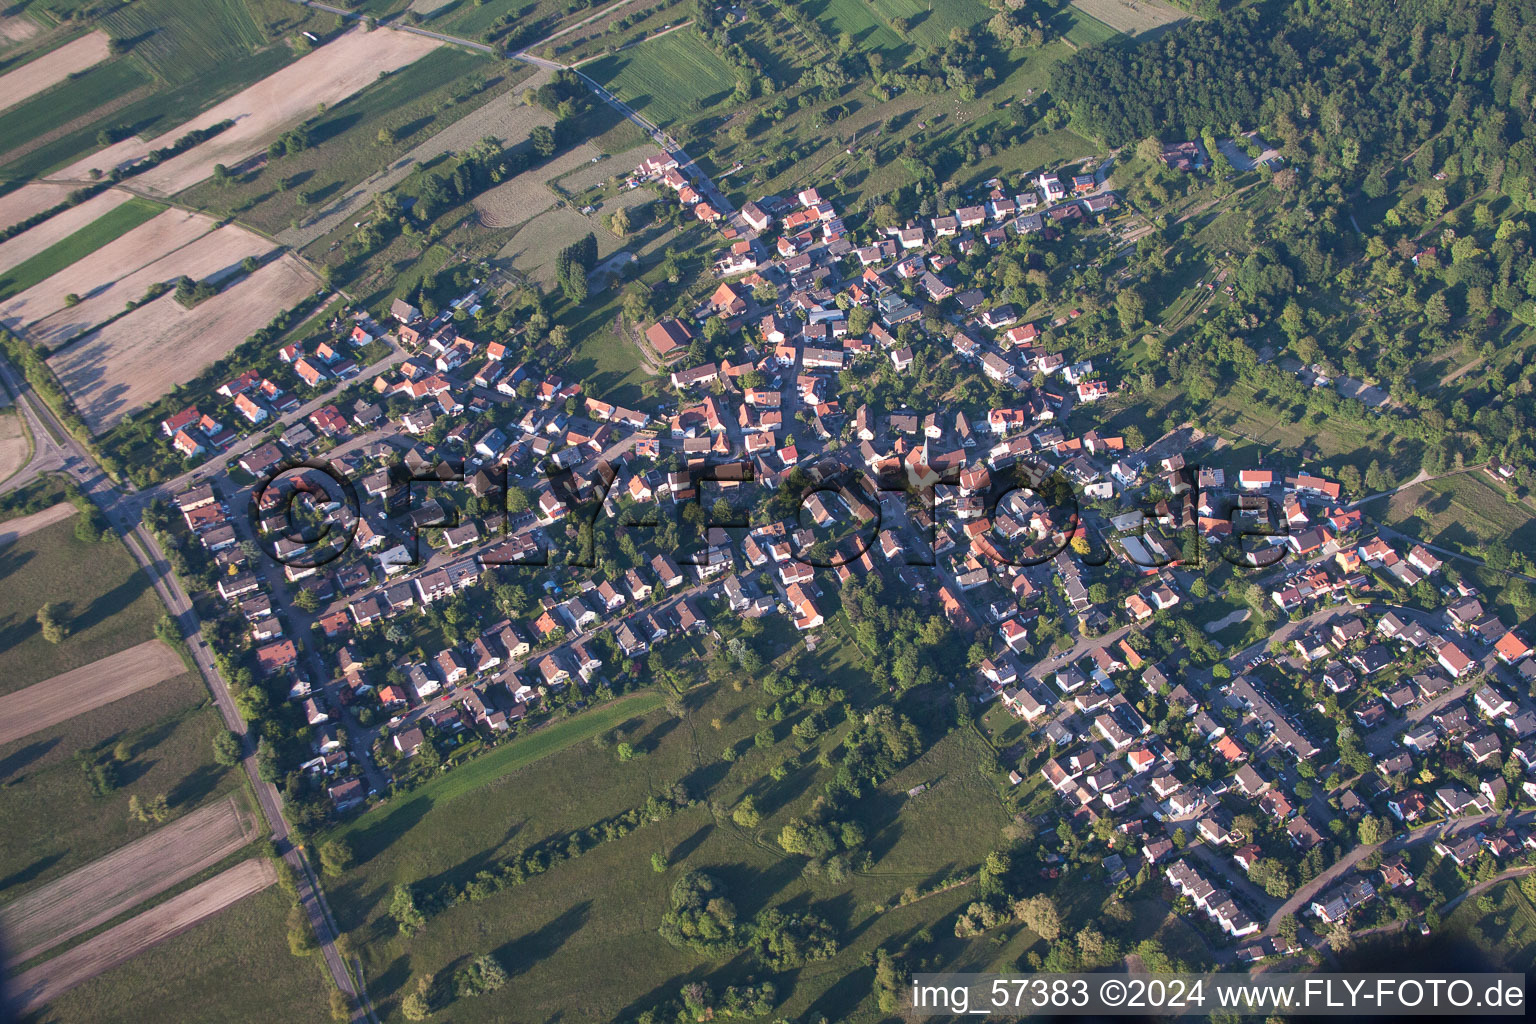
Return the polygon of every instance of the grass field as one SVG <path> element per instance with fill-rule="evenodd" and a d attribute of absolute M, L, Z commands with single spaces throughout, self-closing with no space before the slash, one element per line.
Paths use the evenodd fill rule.
<path fill-rule="evenodd" d="M 892 14 L 900 14 L 893 8 L 910 6 L 899 0 L 888 0 L 878 6 L 893 9 L 882 18 L 863 0 L 812 0 L 801 5 L 806 13 L 817 21 L 825 32 L 836 42 L 844 32 L 851 36 L 857 49 L 862 52 L 879 51 L 890 62 L 901 63 L 911 51 L 911 46 L 890 27 L 888 20 Z M 925 23 L 934 19 L 925 9 Z"/>
<path fill-rule="evenodd" d="M 922 46 L 940 50 L 948 43 L 950 32 L 955 28 L 969 29 L 989 19 L 994 11 L 977 0 L 946 0 L 938 4 L 925 0 L 869 0 L 867 6 L 884 18 L 887 23 L 893 18 L 906 17 L 911 25 L 907 37 Z"/>
<path fill-rule="evenodd" d="M 4 140 L 0 155 L 0 163 L 7 163 L 8 176 L 29 177 L 36 171 L 19 168 L 12 170 L 8 164 L 15 149 L 26 143 L 83 119 L 90 119 L 93 112 L 150 84 L 151 77 L 134 64 L 123 59 L 96 66 L 47 92 L 0 114 L 0 139 Z M 31 150 L 35 154 L 48 147 Z"/>
<path fill-rule="evenodd" d="M 1117 31 L 1132 36 L 1139 36 L 1189 19 L 1188 12 L 1150 0 L 1072 0 L 1072 6 L 1087 15 Z"/>
<path fill-rule="evenodd" d="M 249 54 L 267 42 L 242 0 L 203 0 L 190 6 L 178 0 L 138 0 L 106 14 L 101 22 L 115 38 L 130 42 L 129 58 L 164 83 L 183 83 L 215 70 L 228 60 Z"/>
<path fill-rule="evenodd" d="M 1063 33 L 1063 37 L 1080 48 L 1103 43 L 1122 35 L 1120 31 L 1083 10 L 1074 7 L 1064 11 L 1059 17 L 1068 23 Z"/>
<path fill-rule="evenodd" d="M 77 539 L 73 521 L 66 521 L 41 529 L 0 549 L 0 692 L 8 693 L 149 639 L 163 608 L 146 579 L 115 535 L 95 544 Z M 70 634 L 56 646 L 43 638 L 35 617 L 40 606 L 52 601 Z"/>
<path fill-rule="evenodd" d="M 1383 517 L 1406 532 L 1442 546 L 1475 554 L 1479 546 L 1501 538 L 1513 550 L 1529 550 L 1536 541 L 1536 516 L 1528 503 L 1511 503 L 1505 500 L 1505 493 L 1481 470 L 1472 470 L 1403 489 L 1389 499 L 1377 499 L 1362 506 L 1368 514 Z M 1415 514 L 1422 508 L 1429 517 L 1420 521 Z"/>
<path fill-rule="evenodd" d="M 1536 964 L 1536 909 L 1520 890 L 1518 881 L 1505 881 L 1492 886 L 1484 893 L 1492 902 L 1492 909 L 1486 912 L 1481 909 L 1477 895 L 1466 900 L 1444 921 L 1444 933 L 1469 942 L 1494 961 L 1503 965 L 1502 969 L 1519 972 L 1528 971 Z"/>
<path fill-rule="evenodd" d="M 208 920 L 61 996 L 38 1014 L 36 1019 L 47 1024 L 110 1024 L 133 1024 L 148 1020 L 195 1020 L 206 1024 L 249 1024 L 273 1020 L 318 1022 L 329 1019 L 327 985 L 317 958 L 296 958 L 289 953 L 284 935 L 289 900 L 276 886 L 242 900 Z"/>
<path fill-rule="evenodd" d="M 165 209 L 163 205 L 135 196 L 64 239 L 27 260 L 0 276 L 0 300 L 6 299 L 38 283 L 116 238 L 149 220 Z"/>
<path fill-rule="evenodd" d="M 901 909 L 876 911 L 907 889 L 973 870 L 994 842 L 1005 815 L 995 782 L 975 768 L 979 750 L 971 732 L 935 733 L 925 753 L 854 805 L 875 861 L 871 870 L 841 885 L 801 876 L 802 858 L 785 856 L 773 838 L 789 818 L 806 812 L 827 777 L 814 755 L 839 740 L 844 729 L 831 728 L 797 759 L 799 766 L 775 781 L 767 770 L 791 749 L 787 741 L 760 752 L 750 739 L 762 725 L 751 712 L 764 698 L 750 682 L 742 692 L 720 681 L 690 691 L 688 715 L 680 720 L 662 711 L 614 717 L 621 739 L 634 745 L 642 756 L 621 764 L 612 749 L 563 737 L 535 761 L 517 754 L 518 768 L 472 790 L 448 776 L 465 798 L 412 806 L 412 797 L 375 811 L 348 829 L 360 865 L 327 890 L 341 925 L 364 952 L 367 983 L 384 1020 L 399 1020 L 399 1000 L 423 971 L 447 971 L 467 953 L 493 951 L 514 975 L 502 1001 L 463 999 L 451 1005 L 452 1018 L 465 1024 L 503 1020 L 506 1005 L 515 1004 L 527 1019 L 607 1020 L 628 1018 L 697 977 L 717 986 L 742 982 L 750 967 L 741 957 L 724 966 L 670 946 L 655 932 L 671 886 L 681 870 L 704 868 L 726 880 L 743 918 L 773 904 L 812 909 L 834 922 L 848 947 L 833 960 L 774 977 L 783 1003 L 773 1014 L 791 1019 L 875 1020 L 867 977 L 857 968 L 862 956 L 879 944 L 899 944 L 920 928 L 930 927 L 949 956 L 968 949 L 989 963 L 996 954 L 990 943 L 958 943 L 946 916 L 972 897 L 964 887 Z M 444 911 L 407 942 L 384 913 L 394 884 L 408 883 L 427 892 L 446 882 L 461 883 L 498 858 L 631 809 L 681 779 L 699 804 L 562 863 L 531 881 L 485 900 Z M 858 707 L 876 699 L 852 650 L 832 636 L 808 672 L 845 684 Z M 758 828 L 744 829 L 711 813 L 704 801 L 729 808 L 750 792 L 764 816 Z M 665 854 L 669 870 L 658 875 L 649 862 L 653 852 Z M 920 723 L 933 712 L 914 704 L 904 710 Z M 911 800 L 904 792 L 921 782 L 933 788 Z M 742 753 L 731 763 L 719 755 L 729 745 Z M 585 980 L 577 989 L 560 982 L 578 974 Z M 608 891 L 625 893 L 623 901 L 600 897 Z"/>
<path fill-rule="evenodd" d="M 501 746 L 489 753 L 416 790 L 407 797 L 371 811 L 345 826 L 341 831 L 355 843 L 360 853 L 392 838 L 391 830 L 383 827 L 388 822 L 404 815 L 421 816 L 434 809 L 437 805 L 476 790 L 558 751 L 619 725 L 632 717 L 645 714 L 660 704 L 661 696 L 654 692 L 644 692 L 542 728 L 532 734 Z"/>
<path fill-rule="evenodd" d="M 80 719 L 33 735 L 0 750 L 0 814 L 9 825 L 0 835 L 0 899 L 8 900 L 79 867 L 148 832 L 153 827 L 129 821 L 127 809 L 131 795 L 147 800 L 162 792 L 178 815 L 216 796 L 239 788 L 239 777 L 211 764 L 211 739 L 223 727 L 216 712 L 206 702 L 201 680 L 189 675 L 162 683 L 122 703 L 83 714 Z M 102 757 L 110 757 L 119 739 L 127 739 L 131 756 L 117 767 L 119 787 L 104 797 L 93 796 L 84 773 L 74 760 L 75 751 L 103 745 Z"/>
<path fill-rule="evenodd" d="M 691 117 L 722 102 L 730 96 L 735 85 L 736 75 L 691 29 L 682 29 L 584 65 L 583 71 L 637 111 L 662 126 Z"/>

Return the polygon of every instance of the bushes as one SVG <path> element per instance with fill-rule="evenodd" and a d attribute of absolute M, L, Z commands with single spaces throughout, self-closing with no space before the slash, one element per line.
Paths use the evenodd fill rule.
<path fill-rule="evenodd" d="M 89 445 L 90 433 L 84 422 L 76 412 L 53 372 L 39 353 L 7 330 L 0 329 L 0 347 L 8 358 L 19 367 L 32 389 L 41 397 L 70 433 L 83 443 Z"/>

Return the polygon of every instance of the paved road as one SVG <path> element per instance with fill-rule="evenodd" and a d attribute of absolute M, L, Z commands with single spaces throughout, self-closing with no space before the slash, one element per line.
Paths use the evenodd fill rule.
<path fill-rule="evenodd" d="M 1297 890 L 1270 918 L 1263 932 L 1267 935 L 1275 934 L 1280 919 L 1288 915 L 1296 914 L 1310 902 L 1313 896 L 1331 886 L 1356 864 L 1372 852 L 1394 853 L 1428 840 L 1437 839 L 1448 834 L 1453 836 L 1495 819 L 1498 814 L 1481 814 L 1450 819 L 1437 825 L 1419 829 L 1400 839 L 1395 838 L 1379 844 L 1356 846 L 1337 862 Z M 1528 812 L 1508 818 L 1511 824 L 1529 822 L 1536 812 Z M 1455 902 L 1469 894 L 1471 890 L 1446 906 L 1445 913 L 1453 908 Z"/>
<path fill-rule="evenodd" d="M 45 438 L 59 465 L 102 510 L 110 524 L 119 532 L 129 552 L 145 571 L 179 629 L 227 727 L 241 737 L 244 769 L 283 858 L 295 869 L 300 901 L 308 914 L 333 980 L 354 1005 L 353 1021 L 374 1020 L 371 1009 L 360 1005 L 354 979 L 335 948 L 335 929 L 312 871 L 302 851 L 289 841 L 289 827 L 283 815 L 281 799 L 276 788 L 258 777 L 254 739 L 235 707 L 227 683 L 218 672 L 213 655 L 201 637 L 200 624 L 193 605 L 171 571 L 163 551 L 141 523 L 142 500 L 127 498 L 62 426 L 5 359 L 0 359 L 0 375 L 17 395 L 17 401 L 38 424 L 39 452 L 43 450 Z"/>
<path fill-rule="evenodd" d="M 40 402 L 6 360 L 0 360 L 0 378 L 16 399 L 15 403 L 20 415 L 24 416 L 33 439 L 33 453 L 27 464 L 15 472 L 0 485 L 0 493 L 7 493 L 27 485 L 45 473 L 61 471 L 70 453 L 46 425 L 54 422 L 50 414 L 46 421 L 40 416 L 35 404 Z M 61 432 L 59 437 L 68 437 Z"/>

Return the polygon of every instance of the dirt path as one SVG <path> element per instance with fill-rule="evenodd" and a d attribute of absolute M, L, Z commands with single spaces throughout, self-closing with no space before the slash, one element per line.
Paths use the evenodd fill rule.
<path fill-rule="evenodd" d="M 21 951 L 11 958 L 16 963 L 26 962 L 67 940 L 103 924 L 225 858 L 254 840 L 260 832 L 254 819 L 234 795 L 186 816 L 0 908 L 0 927 L 11 947 Z"/>
<path fill-rule="evenodd" d="M 1443 378 L 1441 382 L 1442 387 L 1447 386 L 1473 370 L 1483 363 L 1484 359 L 1480 354 L 1468 363 L 1453 371 Z"/>
<path fill-rule="evenodd" d="M 79 714 L 121 699 L 188 671 L 182 657 L 160 640 L 154 639 L 0 697 L 0 746 L 68 720 Z"/>
<path fill-rule="evenodd" d="M 13 519 L 0 523 L 0 547 L 11 543 L 31 533 L 64 520 L 75 514 L 77 510 L 74 505 L 68 502 L 61 502 L 42 511 Z M 4 723 L 0 723 L 2 729 Z"/>
<path fill-rule="evenodd" d="M 277 874 L 268 858 L 252 858 L 224 872 L 12 979 L 13 997 L 22 1013 L 30 1013 L 76 986 L 128 960 L 139 953 L 185 931 L 228 906 L 275 883 Z"/>

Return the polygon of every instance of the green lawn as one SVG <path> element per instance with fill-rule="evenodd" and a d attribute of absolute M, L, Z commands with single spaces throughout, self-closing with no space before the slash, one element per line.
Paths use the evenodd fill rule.
<path fill-rule="evenodd" d="M 812 0 L 800 5 L 836 43 L 844 32 L 851 36 L 856 49 L 861 52 L 880 51 L 889 61 L 899 64 L 911 53 L 911 45 L 890 27 L 888 20 L 891 15 L 904 14 L 907 3 L 888 0 L 880 6 L 892 9 L 878 13 L 864 0 Z M 925 22 L 933 19 L 925 9 L 919 13 L 926 15 Z"/>
<path fill-rule="evenodd" d="M 907 36 L 922 46 L 940 50 L 948 43 L 951 30 L 955 28 L 969 29 L 989 19 L 994 13 L 988 6 L 976 0 L 946 0 L 938 4 L 925 0 L 868 0 L 868 6 L 888 22 L 895 17 L 906 17 L 911 25 Z"/>
<path fill-rule="evenodd" d="M 41 252 L 0 275 L 0 299 L 5 299 L 29 288 L 152 218 L 165 209 L 164 205 L 141 198 L 134 197 Z"/>
<path fill-rule="evenodd" d="M 329 1020 L 329 987 L 319 957 L 297 958 L 288 951 L 285 934 L 289 900 L 279 888 L 273 887 L 242 900 L 200 924 L 68 992 L 44 1009 L 36 1019 L 45 1024 L 138 1024 L 145 1021 L 197 1021 L 201 1024 L 253 1024 L 272 1021 L 315 1022 Z"/>
<path fill-rule="evenodd" d="M 0 692 L 9 693 L 150 639 L 164 607 L 115 534 L 93 544 L 76 538 L 73 518 L 44 528 L 0 548 Z M 70 634 L 56 646 L 43 638 L 35 618 L 41 605 L 54 602 Z"/>
<path fill-rule="evenodd" d="M 241 785 L 238 775 L 213 765 L 211 739 L 223 726 L 198 677 L 190 674 L 160 683 L 133 696 L 0 748 L 0 816 L 8 825 L 0 834 L 0 899 L 8 900 L 97 858 L 149 832 L 153 826 L 129 821 L 127 808 L 131 796 L 145 801 L 162 792 L 178 816 Z M 117 766 L 119 788 L 104 796 L 94 796 L 74 756 L 77 749 L 96 750 L 108 758 L 122 738 L 130 743 L 131 757 Z"/>
<path fill-rule="evenodd" d="M 544 727 L 527 736 L 506 743 L 489 753 L 449 772 L 407 795 L 375 809 L 344 826 L 341 830 L 361 851 L 388 844 L 395 838 L 392 824 L 406 818 L 416 820 L 436 810 L 438 806 L 499 780 L 511 773 L 620 724 L 632 717 L 645 714 L 661 704 L 661 696 L 653 691 L 645 691 Z"/>
<path fill-rule="evenodd" d="M 662 126 L 693 117 L 701 111 L 715 107 L 730 97 L 736 82 L 735 72 L 703 42 L 692 29 L 685 28 L 605 57 L 584 66 L 582 70 L 640 113 Z"/>

